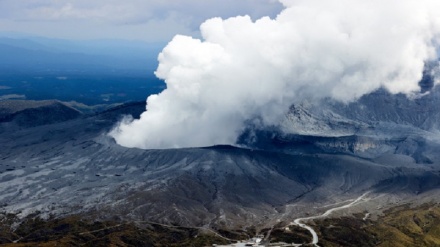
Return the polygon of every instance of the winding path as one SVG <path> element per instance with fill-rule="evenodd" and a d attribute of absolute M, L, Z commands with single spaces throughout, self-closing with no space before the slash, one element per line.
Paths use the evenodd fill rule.
<path fill-rule="evenodd" d="M 301 222 L 317 219 L 322 218 L 329 216 L 332 213 L 339 210 L 348 208 L 360 203 L 369 192 L 367 192 L 362 195 L 354 200 L 350 203 L 345 205 L 329 209 L 322 214 L 320 215 L 301 218 L 295 219 L 293 223 L 289 224 L 298 226 L 307 230 L 311 233 L 312 237 L 312 242 L 310 243 L 316 247 L 319 247 L 318 243 L 319 239 L 317 234 L 315 230 L 311 227 Z M 298 244 L 297 244 L 296 246 L 302 246 Z"/>

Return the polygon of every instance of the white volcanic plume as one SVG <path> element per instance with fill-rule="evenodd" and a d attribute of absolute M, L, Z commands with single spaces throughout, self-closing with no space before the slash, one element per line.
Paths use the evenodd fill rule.
<path fill-rule="evenodd" d="M 352 101 L 381 87 L 393 93 L 413 94 L 419 91 L 418 83 L 422 76 L 424 63 L 437 57 L 435 46 L 440 32 L 440 0 L 281 0 L 286 7 L 275 19 L 265 18 L 253 21 L 246 15 L 223 20 L 219 18 L 210 19 L 201 25 L 202 40 L 178 35 L 167 45 L 159 56 L 159 66 L 155 74 L 166 82 L 168 88 L 158 95 L 150 96 L 147 100 L 147 111 L 143 113 L 140 119 L 120 123 L 111 133 L 118 143 L 126 147 L 161 148 L 204 146 L 218 144 L 233 144 L 245 126 L 245 122 L 257 120 L 261 125 L 276 125 L 292 103 L 306 99 L 313 100 L 329 97 L 346 102 Z"/>

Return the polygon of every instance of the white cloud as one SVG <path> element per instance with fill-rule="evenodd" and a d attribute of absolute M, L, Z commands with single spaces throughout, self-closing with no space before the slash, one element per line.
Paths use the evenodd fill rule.
<path fill-rule="evenodd" d="M 193 18 L 198 24 L 207 18 L 216 16 L 223 17 L 227 17 L 242 14 L 248 14 L 256 18 L 264 15 L 276 13 L 280 9 L 280 5 L 270 0 L 242 0 L 238 1 L 228 0 L 223 1 L 211 0 L 200 1 L 198 0 L 185 0 L 181 1 L 169 0 L 128 0 L 124 1 L 112 0 L 72 0 L 68 1 L 46 0 L 19 1 L 13 0 L 2 0 L 0 3 L 0 17 L 11 19 L 34 21 L 47 21 L 70 20 L 86 19 L 91 20 L 95 19 L 117 23 L 146 22 L 152 19 L 163 19 L 170 15 L 176 15 Z"/>
<path fill-rule="evenodd" d="M 129 147 L 152 148 L 162 148 L 204 146 L 216 144 L 233 144 L 247 122 L 258 119 L 263 125 L 276 125 L 292 103 L 306 99 L 313 100 L 330 97 L 346 103 L 383 86 L 393 93 L 413 94 L 419 91 L 418 83 L 422 76 L 424 61 L 436 58 L 435 45 L 440 33 L 440 6 L 437 0 L 389 0 L 385 2 L 381 0 L 283 0 L 287 8 L 275 19 L 263 18 L 254 22 L 248 17 L 236 17 L 224 20 L 219 18 L 209 19 L 201 26 L 202 40 L 177 35 L 159 55 L 160 64 L 155 74 L 166 81 L 167 89 L 158 95 L 150 96 L 147 101 L 147 109 L 138 120 L 121 123 L 111 134 L 119 144 Z"/>
<path fill-rule="evenodd" d="M 127 0 L 123 1 L 115 0 L 68 0 L 64 1 L 54 0 L 28 0 L 24 1 L 10 0 L 0 0 L 0 31 L 11 31 L 26 32 L 41 35 L 68 38 L 114 38 L 143 39 L 152 40 L 156 39 L 155 32 L 162 33 L 168 41 L 177 31 L 181 34 L 194 35 L 202 22 L 208 18 L 220 16 L 224 18 L 239 15 L 249 14 L 255 19 L 265 15 L 275 15 L 283 7 L 279 3 L 268 0 L 226 0 L 222 1 L 216 0 L 183 0 L 179 1 L 171 0 Z"/>

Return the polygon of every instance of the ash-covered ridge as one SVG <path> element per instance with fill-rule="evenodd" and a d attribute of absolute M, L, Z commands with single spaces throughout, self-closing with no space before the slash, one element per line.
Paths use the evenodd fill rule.
<path fill-rule="evenodd" d="M 71 107 L 65 103 L 55 100 L 33 101 L 35 100 L 7 100 L 3 101 L 0 101 L 0 122 L 4 127 L 6 123 L 9 128 L 24 128 L 50 124 L 62 122 L 74 119 L 79 117 L 83 114 L 81 112 Z"/>

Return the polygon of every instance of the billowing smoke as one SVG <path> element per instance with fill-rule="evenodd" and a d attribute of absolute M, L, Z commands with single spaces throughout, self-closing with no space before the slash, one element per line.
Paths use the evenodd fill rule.
<path fill-rule="evenodd" d="M 147 111 L 142 114 L 140 119 L 124 121 L 110 133 L 118 143 L 126 147 L 159 148 L 206 146 L 216 144 L 233 144 L 248 122 L 264 125 L 277 125 L 291 104 L 305 100 L 311 101 L 329 97 L 346 103 L 382 87 L 394 93 L 416 94 L 420 89 L 418 83 L 422 77 L 425 62 L 437 59 L 436 47 L 440 32 L 440 0 L 281 0 L 286 8 L 274 19 L 264 18 L 254 21 L 247 16 L 240 16 L 224 20 L 217 18 L 209 19 L 201 25 L 202 40 L 177 35 L 163 50 L 159 57 L 160 64 L 156 72 L 157 77 L 165 80 L 168 89 L 157 95 L 150 96 L 147 100 Z"/>

